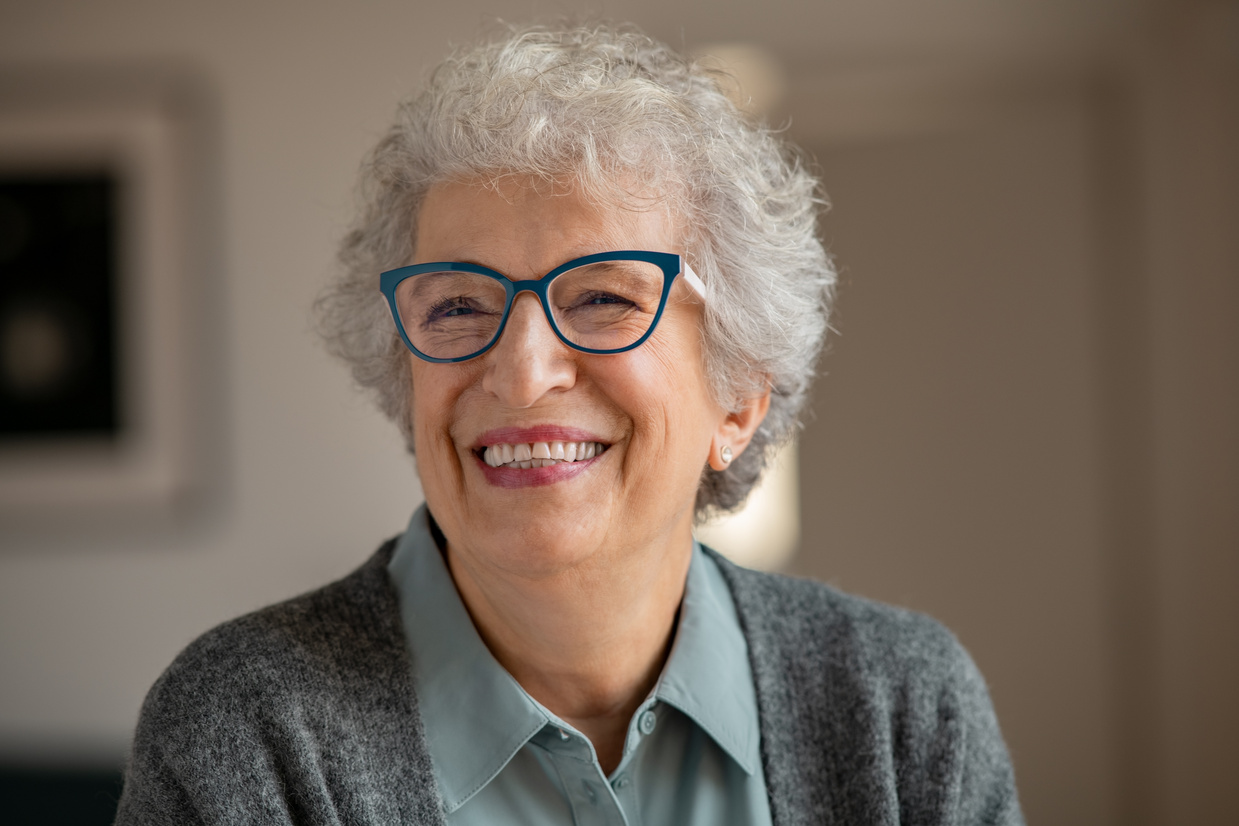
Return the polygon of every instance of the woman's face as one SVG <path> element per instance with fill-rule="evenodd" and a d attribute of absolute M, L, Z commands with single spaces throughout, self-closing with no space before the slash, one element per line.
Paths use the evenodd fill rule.
<path fill-rule="evenodd" d="M 429 507 L 447 538 L 454 568 L 531 578 L 551 577 L 588 563 L 601 563 L 623 554 L 688 553 L 697 484 L 715 439 L 729 427 L 730 416 L 712 398 L 704 373 L 700 328 L 703 306 L 685 285 L 677 283 L 655 333 L 637 349 L 614 355 L 590 355 L 566 347 L 553 333 L 534 294 L 519 293 L 501 338 L 489 351 L 470 361 L 451 364 L 427 363 L 410 354 L 414 438 L 419 472 Z M 592 253 L 624 249 L 685 253 L 678 228 L 662 210 L 641 211 L 595 205 L 574 194 L 546 196 L 511 180 L 495 188 L 456 183 L 436 185 L 426 197 L 418 219 L 414 262 L 457 261 L 485 265 L 515 280 L 536 279 L 566 261 Z M 556 442 L 600 445 L 593 457 L 527 469 L 489 466 L 485 449 L 506 444 L 518 452 L 541 441 L 557 454 Z"/>

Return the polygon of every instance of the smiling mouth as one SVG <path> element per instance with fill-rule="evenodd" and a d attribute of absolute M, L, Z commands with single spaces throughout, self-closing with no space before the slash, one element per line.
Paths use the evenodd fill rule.
<path fill-rule="evenodd" d="M 525 469 L 546 467 L 561 464 L 585 461 L 594 458 L 605 451 L 609 446 L 603 443 L 586 441 L 578 442 L 551 441 L 547 442 L 517 443 L 513 444 L 503 443 L 488 446 L 477 451 L 479 458 L 488 465 L 496 468 L 500 467 Z"/>

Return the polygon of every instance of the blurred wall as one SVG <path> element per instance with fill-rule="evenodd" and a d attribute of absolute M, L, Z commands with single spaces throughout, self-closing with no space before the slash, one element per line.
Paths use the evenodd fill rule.
<path fill-rule="evenodd" d="M 1030 823 L 1224 823 L 1234 818 L 1224 790 L 1239 767 L 1231 747 L 1239 722 L 1230 699 L 1239 695 L 1239 329 L 1239 27 L 1239 5 L 1204 3 L 1145 8 L 1145 31 L 1107 57 L 969 73 L 954 67 L 806 77 L 790 108 L 823 114 L 792 129 L 816 154 L 832 204 L 823 226 L 844 273 L 833 344 L 801 444 L 803 539 L 793 569 L 860 593 L 927 611 L 956 630 L 986 673 L 1013 755 Z"/>
<path fill-rule="evenodd" d="M 658 3 L 633 0 L 592 6 L 684 47 L 739 40 L 758 43 L 782 60 L 788 88 L 773 117 L 791 117 L 791 135 L 815 155 L 835 205 L 823 228 L 844 272 L 835 339 L 801 451 L 803 542 L 792 570 L 938 615 L 958 633 L 986 673 L 1012 750 L 1030 823 L 1223 823 L 1223 780 L 1237 774 L 1239 590 L 1236 455 L 1239 289 L 1236 273 L 1237 22 L 1233 3 L 911 3 Z M 453 42 L 467 40 L 487 17 L 592 8 L 565 3 L 248 3 L 178 4 L 117 0 L 107 3 L 11 2 L 0 7 L 0 72 L 7 66 L 173 65 L 198 77 L 212 96 L 216 224 L 208 228 L 212 304 L 199 384 L 210 394 L 209 451 L 218 457 L 196 513 L 161 529 L 8 535 L 0 557 L 0 755 L 6 762 L 119 764 L 145 690 L 182 646 L 214 623 L 344 574 L 401 527 L 421 493 L 393 428 L 376 415 L 314 341 L 307 315 L 350 214 L 353 173 L 400 99 Z"/>
<path fill-rule="evenodd" d="M 816 416 L 801 440 L 804 535 L 796 570 L 860 593 L 930 613 L 954 629 L 979 663 L 989 682 L 1021 782 L 1055 790 L 1027 804 L 1040 823 L 1110 823 L 1115 779 L 1106 749 L 1112 737 L 1106 640 L 1106 583 L 1097 428 L 1099 379 L 1093 344 L 1090 149 L 1087 101 L 1063 89 L 1054 100 L 1008 101 L 1006 111 L 937 128 L 819 150 L 834 207 L 824 223 L 844 272 L 835 342 L 816 392 Z"/>

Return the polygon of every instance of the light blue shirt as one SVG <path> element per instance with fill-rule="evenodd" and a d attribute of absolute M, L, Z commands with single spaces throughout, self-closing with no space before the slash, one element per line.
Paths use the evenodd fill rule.
<path fill-rule="evenodd" d="M 759 749 L 758 711 L 746 646 L 729 589 L 715 563 L 695 544 L 670 657 L 654 689 L 630 720 L 621 763 L 606 777 L 587 738 L 532 698 L 491 655 L 474 627 L 429 528 L 425 505 L 415 512 L 388 568 L 398 594 L 428 746 L 450 826 L 513 824 L 565 824 L 611 826 L 769 826 L 771 817 Z"/>

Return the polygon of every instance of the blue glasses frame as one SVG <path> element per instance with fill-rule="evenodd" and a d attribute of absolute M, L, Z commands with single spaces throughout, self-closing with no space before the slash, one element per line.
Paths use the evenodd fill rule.
<path fill-rule="evenodd" d="M 704 300 L 705 286 L 680 254 L 635 250 L 620 250 L 593 254 L 577 258 L 560 265 L 539 279 L 515 281 L 492 269 L 480 265 L 460 262 L 433 262 L 406 266 L 383 272 L 380 277 L 380 288 L 387 301 L 400 336 L 410 351 L 423 360 L 436 363 L 456 363 L 478 357 L 493 347 L 503 333 L 515 299 L 521 292 L 532 292 L 537 296 L 551 329 L 566 346 L 581 352 L 604 355 L 621 353 L 637 348 L 650 337 L 659 323 L 677 275 L 683 275 L 684 281 Z M 548 292 L 551 282 L 561 274 L 575 268 L 595 263 L 615 260 L 643 261 L 658 266 L 664 274 L 664 282 L 658 309 L 648 330 L 635 342 L 622 348 L 610 349 L 596 349 L 583 347 L 568 340 L 556 325 L 549 304 Z M 396 289 L 401 282 L 425 272 L 467 272 L 491 277 L 503 285 L 506 295 L 504 310 L 494 336 L 485 346 L 468 355 L 452 358 L 432 357 L 418 350 L 407 335 L 396 302 Z"/>

